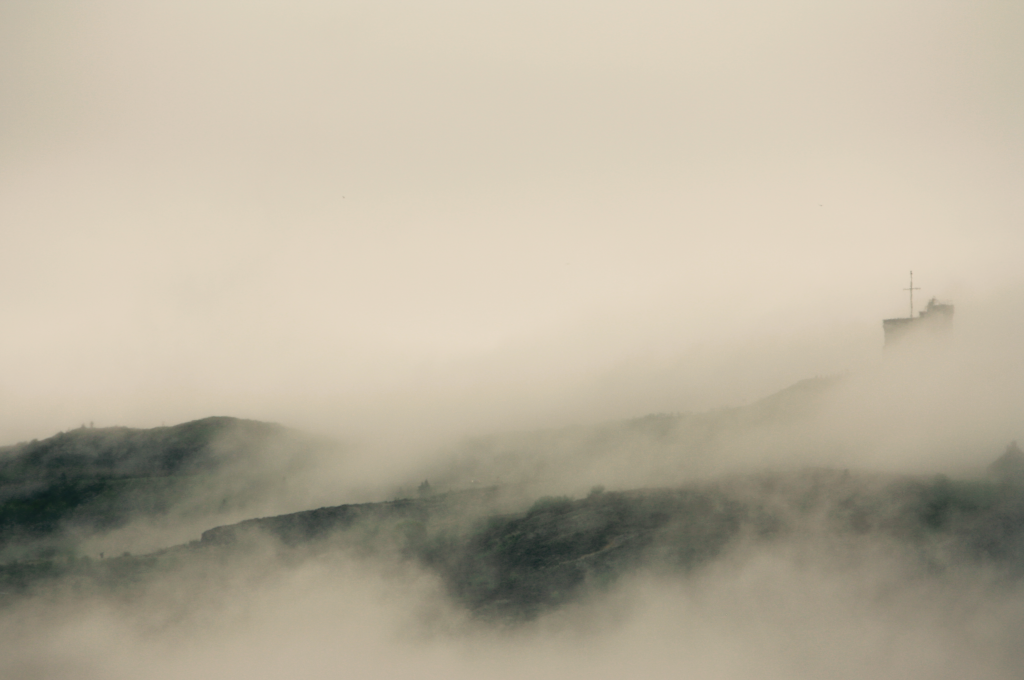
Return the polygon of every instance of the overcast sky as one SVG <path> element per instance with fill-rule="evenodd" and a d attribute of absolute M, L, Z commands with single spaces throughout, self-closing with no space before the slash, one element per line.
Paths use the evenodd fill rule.
<path fill-rule="evenodd" d="M 0 445 L 86 424 L 146 427 L 214 415 L 259 418 L 336 433 L 462 431 L 541 426 L 750 402 L 802 378 L 857 369 L 881 351 L 881 318 L 907 314 L 907 271 L 914 269 L 919 305 L 932 295 L 954 301 L 960 323 L 978 310 L 1019 309 L 1024 272 L 1024 5 L 1011 1 L 755 2 L 558 1 L 428 2 L 4 2 L 0 20 Z"/>

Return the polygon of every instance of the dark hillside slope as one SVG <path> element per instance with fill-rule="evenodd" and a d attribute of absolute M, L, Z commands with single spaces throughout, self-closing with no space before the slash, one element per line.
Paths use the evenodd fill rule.
<path fill-rule="evenodd" d="M 823 468 L 796 472 L 740 476 L 674 488 L 608 492 L 595 489 L 587 498 L 544 497 L 523 513 L 494 513 L 503 490 L 488 488 L 424 498 L 331 507 L 247 521 L 206 531 L 201 540 L 174 553 L 180 561 L 182 550 L 195 555 L 246 550 L 269 539 L 299 557 L 346 549 L 389 559 L 412 560 L 441 577 L 453 599 L 479 616 L 518 620 L 570 602 L 640 570 L 687 575 L 743 548 L 801 544 L 813 553 L 854 564 L 880 546 L 897 553 L 922 575 L 980 566 L 1014 584 L 1024 577 L 1024 492 L 1019 486 L 987 481 L 956 481 L 940 476 L 930 478 L 857 474 Z M 5 571 L 8 591 L 25 589 L 30 569 L 22 564 L 19 572 Z M 135 562 L 120 560 L 118 569 L 155 569 L 161 558 L 152 555 Z M 79 569 L 49 565 L 40 570 Z M 104 573 L 102 563 L 89 566 Z"/>
<path fill-rule="evenodd" d="M 487 488 L 422 498 L 330 507 L 252 520 L 207 530 L 200 541 L 144 556 L 97 560 L 66 558 L 0 565 L 0 602 L 55 587 L 63 577 L 113 591 L 133 588 L 153 576 L 194 563 L 208 565 L 250 564 L 271 554 L 286 555 L 289 563 L 341 551 L 389 560 L 412 561 L 439 575 L 452 598 L 477 616 L 507 620 L 526 619 L 602 590 L 625 575 L 645 571 L 684 576 L 729 556 L 776 546 L 803 546 L 804 553 L 854 568 L 880 549 L 899 556 L 918 579 L 980 568 L 1015 589 L 1024 577 L 1024 488 L 1004 481 L 957 481 L 942 477 L 853 474 L 839 470 L 813 469 L 796 472 L 738 476 L 673 488 L 609 492 L 596 489 L 584 499 L 545 496 L 524 512 L 500 513 L 502 489 Z M 268 543 L 279 547 L 269 553 L 261 549 Z"/>
<path fill-rule="evenodd" d="M 60 433 L 50 438 L 0 448 L 0 483 L 52 480 L 62 475 L 80 477 L 146 477 L 196 473 L 215 468 L 228 457 L 239 454 L 238 447 L 216 449 L 213 445 L 217 438 L 230 432 L 251 439 L 272 436 L 285 429 L 278 425 L 226 417 L 211 417 L 174 426 L 145 429 L 135 429 L 123 427 L 99 428 L 81 428 Z"/>
<path fill-rule="evenodd" d="M 66 529 L 84 532 L 111 530 L 139 517 L 155 516 L 169 511 L 186 498 L 207 492 L 218 496 L 208 500 L 221 504 L 242 502 L 237 496 L 254 491 L 261 462 L 259 455 L 273 444 L 283 456 L 298 460 L 311 443 L 292 431 L 275 424 L 225 417 L 213 417 L 169 427 L 147 429 L 113 428 L 83 428 L 61 433 L 51 438 L 0 448 L 0 551 L 14 544 L 25 545 L 60 534 Z M 249 483 L 239 483 L 239 475 L 233 478 L 233 487 L 211 484 L 210 480 L 228 471 L 246 470 L 253 476 Z"/>
<path fill-rule="evenodd" d="M 583 499 L 543 498 L 523 515 L 493 517 L 473 531 L 457 537 L 429 533 L 419 544 L 418 558 L 443 575 L 453 595 L 480 614 L 522 617 L 575 599 L 589 588 L 602 587 L 639 568 L 682 573 L 705 566 L 738 547 L 805 540 L 823 554 L 855 556 L 865 542 L 892 545 L 932 572 L 964 564 L 985 564 L 1018 581 L 1024 574 L 1024 492 L 1019 488 L 992 483 L 886 476 L 851 475 L 845 472 L 821 469 L 796 473 L 747 476 L 669 489 L 593 493 Z"/>

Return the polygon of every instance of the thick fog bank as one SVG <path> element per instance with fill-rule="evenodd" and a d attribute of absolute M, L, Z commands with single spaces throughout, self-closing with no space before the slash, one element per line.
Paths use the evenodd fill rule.
<path fill-rule="evenodd" d="M 0 442 L 39 438 L 86 422 L 143 427 L 226 414 L 339 433 L 381 434 L 403 444 L 493 430 L 545 427 L 743 404 L 804 378 L 853 368 L 880 347 L 880 319 L 907 313 L 907 270 L 915 269 L 919 300 L 951 298 L 962 317 L 1021 281 L 1022 71 L 1022 7 L 999 0 L 941 4 L 914 0 L 815 6 L 799 1 L 716 3 L 500 3 L 479 7 L 461 0 L 352 2 L 145 4 L 115 0 L 0 2 L 0 307 L 7 332 L 0 337 Z"/>
<path fill-rule="evenodd" d="M 768 469 L 819 466 L 916 474 L 945 474 L 957 477 L 984 477 L 986 467 L 1014 440 L 1024 441 L 1024 365 L 1018 342 L 1024 338 L 1017 315 L 987 317 L 969 312 L 948 335 L 878 350 L 873 358 L 853 370 L 825 377 L 807 378 L 750 404 L 695 412 L 661 413 L 595 424 L 480 436 L 438 449 L 435 455 L 412 460 L 406 488 L 419 476 L 451 489 L 483 484 L 527 484 L 538 493 L 584 494 L 594 484 L 619 489 L 682 483 L 720 475 Z"/>
<path fill-rule="evenodd" d="M 386 678 L 401 676 L 461 678 L 611 678 L 689 674 L 710 678 L 986 678 L 1016 678 L 1023 660 L 1024 589 L 976 566 L 931 574 L 893 545 L 870 542 L 852 545 L 791 542 L 770 548 L 740 549 L 686 577 L 640 573 L 586 600 L 514 627 L 472 620 L 448 602 L 437 580 L 407 565 L 398 567 L 337 554 L 297 564 L 282 563 L 270 555 L 193 566 L 135 586 L 131 595 L 102 597 L 67 590 L 38 597 L 0 612 L 0 675 L 8 679 L 57 678 L 89 679 L 210 677 L 257 679 L 299 675 L 313 679 L 345 677 Z"/>

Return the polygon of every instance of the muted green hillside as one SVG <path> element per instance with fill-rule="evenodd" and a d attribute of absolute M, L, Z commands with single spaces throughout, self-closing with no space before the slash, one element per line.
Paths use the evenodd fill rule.
<path fill-rule="evenodd" d="M 952 480 L 942 476 L 926 477 L 862 474 L 826 469 L 738 476 L 670 488 L 611 492 L 596 488 L 584 498 L 542 497 L 522 512 L 499 512 L 504 491 L 496 487 L 386 502 L 338 506 L 251 520 L 207 530 L 198 541 L 139 557 L 38 560 L 0 566 L 0 602 L 51 589 L 71 578 L 77 586 L 124 593 L 167 570 L 203 564 L 203 569 L 226 569 L 274 554 L 292 564 L 337 553 L 415 564 L 439 576 L 453 600 L 478 617 L 511 621 L 527 619 L 607 588 L 625 576 L 642 572 L 684 576 L 755 547 L 802 546 L 806 554 L 853 565 L 882 549 L 900 556 L 909 570 L 927 579 L 967 568 L 982 568 L 1013 589 L 1024 577 L 1024 491 L 1020 485 L 997 480 Z"/>
<path fill-rule="evenodd" d="M 116 529 L 133 520 L 163 516 L 171 512 L 215 515 L 218 510 L 243 506 L 257 495 L 268 493 L 267 480 L 261 474 L 272 450 L 275 467 L 297 462 L 310 448 L 309 440 L 281 425 L 224 417 L 213 417 L 173 426 L 148 429 L 114 428 L 82 428 L 58 434 L 50 438 L 0 448 L 0 556 L 46 554 L 73 549 L 76 537 Z"/>

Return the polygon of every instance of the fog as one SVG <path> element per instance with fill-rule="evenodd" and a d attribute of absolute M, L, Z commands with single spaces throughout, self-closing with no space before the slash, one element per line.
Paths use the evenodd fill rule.
<path fill-rule="evenodd" d="M 299 673 L 308 678 L 421 676 L 432 677 L 556 678 L 560 677 L 615 678 L 624 675 L 694 673 L 707 677 L 836 678 L 1011 678 L 1020 671 L 1019 627 L 1024 609 L 1024 594 L 982 572 L 957 573 L 930 579 L 912 569 L 892 547 L 861 545 L 852 561 L 850 547 L 833 546 L 830 554 L 798 545 L 779 550 L 744 553 L 684 581 L 651 574 L 634 577 L 603 596 L 515 628 L 472 625 L 464 614 L 452 608 L 430 576 L 349 558 L 285 567 L 266 554 L 259 564 L 277 566 L 267 572 L 253 567 L 251 558 L 219 573 L 206 565 L 150 583 L 129 601 L 72 595 L 57 604 L 47 599 L 8 613 L 1 621 L 5 650 L 0 665 L 5 677 L 168 678 L 214 673 L 225 678 L 270 678 Z"/>
<path fill-rule="evenodd" d="M 1021 79 L 1020 10 L 1009 3 L 870 3 L 828 8 L 806 3 L 591 4 L 335 3 L 161 5 L 4 2 L 0 24 L 0 208 L 3 335 L 0 439 L 14 443 L 87 423 L 147 427 L 217 414 L 276 421 L 332 434 L 394 438 L 403 449 L 429 439 L 750 403 L 803 378 L 856 369 L 881 346 L 880 319 L 906 314 L 907 270 L 915 269 L 918 305 L 933 295 L 957 303 L 959 320 L 975 312 L 1015 314 L 1021 303 Z"/>
<path fill-rule="evenodd" d="M 1023 7 L 1007 2 L 632 2 L 260 2 L 151 3 L 5 0 L 0 7 L 0 445 L 43 438 L 86 424 L 146 428 L 221 415 L 275 422 L 332 439 L 300 470 L 289 460 L 261 460 L 252 473 L 269 495 L 221 520 L 404 496 L 427 477 L 442 489 L 518 483 L 524 504 L 545 493 L 582 497 L 594 484 L 616 489 L 671 485 L 756 471 L 816 467 L 977 478 L 1010 440 L 1024 441 L 1024 191 Z M 604 677 L 684 671 L 709 677 L 1011 677 L 1019 664 L 1020 589 L 976 565 L 939 576 L 916 574 L 914 559 L 883 543 L 837 549 L 857 564 L 796 541 L 765 549 L 742 546 L 686 578 L 647 571 L 522 626 L 483 625 L 447 597 L 436 576 L 410 564 L 342 553 L 290 562 L 270 548 L 250 564 L 193 565 L 146 578 L 129 599 L 70 589 L 29 599 L 0 614 L 0 674 L 5 677 L 360 676 Z M 908 315 L 911 269 L 916 313 L 933 297 L 957 305 L 952 332 L 942 342 L 883 350 L 881 320 Z M 146 551 L 196 539 L 206 520 L 176 518 L 89 539 L 88 551 Z M 763 401 L 787 387 L 816 377 L 811 392 Z M 668 436 L 636 423 L 661 413 Z"/>

